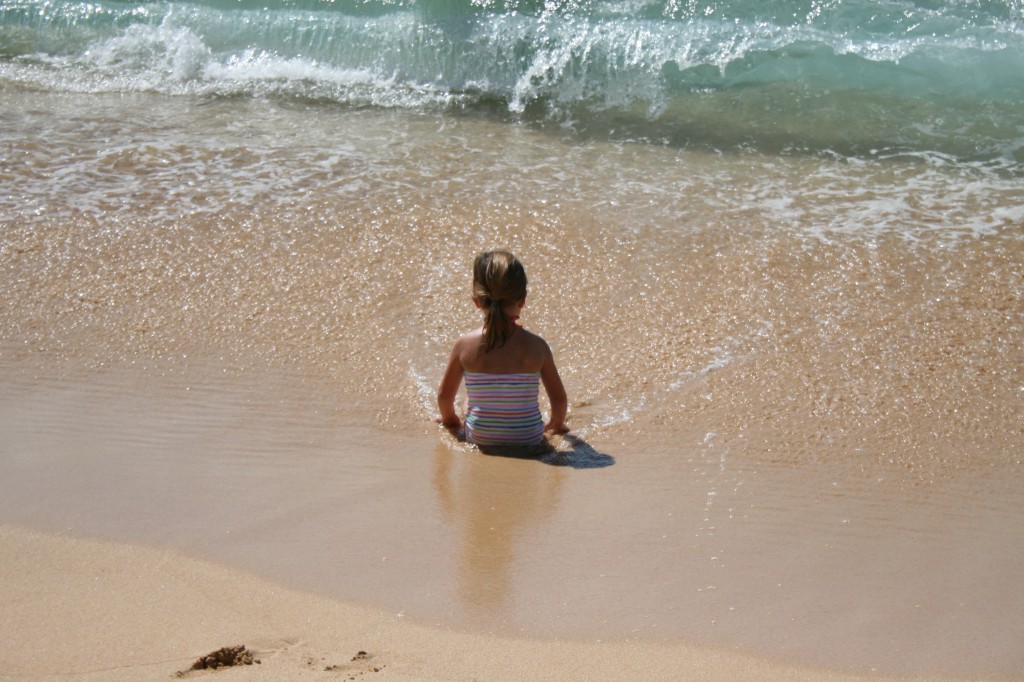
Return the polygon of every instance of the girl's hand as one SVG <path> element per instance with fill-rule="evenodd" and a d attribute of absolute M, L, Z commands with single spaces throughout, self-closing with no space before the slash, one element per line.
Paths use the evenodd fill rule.
<path fill-rule="evenodd" d="M 571 430 L 564 422 L 560 422 L 556 424 L 550 421 L 545 427 L 545 432 L 548 432 L 559 435 L 567 433 Z"/>
<path fill-rule="evenodd" d="M 461 421 L 456 415 L 446 420 L 439 416 L 435 418 L 435 422 L 454 432 L 459 430 L 462 425 Z"/>

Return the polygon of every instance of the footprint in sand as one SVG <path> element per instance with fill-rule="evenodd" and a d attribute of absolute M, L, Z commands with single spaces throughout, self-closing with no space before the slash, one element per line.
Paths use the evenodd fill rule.
<path fill-rule="evenodd" d="M 338 672 L 349 673 L 351 679 L 367 673 L 376 673 L 381 671 L 386 665 L 374 663 L 367 663 L 375 657 L 366 651 L 360 650 L 352 657 L 350 662 L 346 664 L 339 664 L 329 665 L 324 668 L 324 672 Z"/>

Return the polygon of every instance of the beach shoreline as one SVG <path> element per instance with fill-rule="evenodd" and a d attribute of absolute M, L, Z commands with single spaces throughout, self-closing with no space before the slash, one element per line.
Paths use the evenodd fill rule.
<path fill-rule="evenodd" d="M 1024 246 L 1019 171 L 893 151 L 856 157 L 737 148 L 728 153 L 657 144 L 568 137 L 482 116 L 340 106 L 330 101 L 38 90 L 5 83 L 5 190 L 0 203 L 0 524 L 67 535 L 10 541 L 2 564 L 11 576 L 10 670 L 42 663 L 37 626 L 62 631 L 60 671 L 101 679 L 135 669 L 117 659 L 132 650 L 162 678 L 219 647 L 246 644 L 293 673 L 307 655 L 323 667 L 348 665 L 359 650 L 390 658 L 384 673 L 423 679 L 502 679 L 523 660 L 547 662 L 553 678 L 599 669 L 664 680 L 691 666 L 712 677 L 846 674 L 1018 679 L 1024 667 L 1024 593 L 1015 567 L 1024 566 Z M 480 322 L 469 297 L 473 254 L 495 246 L 515 250 L 531 277 L 523 325 L 549 340 L 570 398 L 572 439 L 554 440 L 564 456 L 536 460 L 490 457 L 454 441 L 434 423 L 437 387 L 452 340 Z M 424 645 L 366 639 L 338 629 L 350 604 L 363 604 L 351 632 L 389 632 L 395 618 L 427 624 Z M 130 606 L 147 602 L 166 616 L 157 629 Z M 230 577 L 268 603 L 265 622 Z M 208 582 L 193 560 L 229 569 Z M 162 638 L 169 628 L 183 637 L 172 653 Z M 50 567 L 40 598 L 33 567 Z"/>
<path fill-rule="evenodd" d="M 237 570 L 164 549 L 80 538 L 3 524 L 0 528 L 0 554 L 9 558 L 0 564 L 0 600 L 5 612 L 0 635 L 6 643 L 0 656 L 0 679 L 135 680 L 209 676 L 211 671 L 188 671 L 196 659 L 223 647 L 244 645 L 260 663 L 216 670 L 217 679 L 282 680 L 326 679 L 421 680 L 485 679 L 490 680 L 698 679 L 713 680 L 888 680 L 909 679 L 872 674 L 862 675 L 802 668 L 729 650 L 645 641 L 571 641 L 520 639 L 470 633 L 416 623 L 399 615 L 288 588 Z M 913 676 L 915 680 L 951 680 L 956 678 Z"/>

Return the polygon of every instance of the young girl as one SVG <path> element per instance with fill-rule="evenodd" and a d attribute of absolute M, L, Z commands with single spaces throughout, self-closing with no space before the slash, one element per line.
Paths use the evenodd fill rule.
<path fill-rule="evenodd" d="M 549 346 L 543 339 L 520 326 L 516 322 L 526 301 L 527 279 L 523 266 L 513 254 L 506 251 L 489 251 L 475 258 L 473 276 L 473 302 L 485 314 L 482 328 L 461 337 L 454 344 L 438 393 L 439 417 L 435 420 L 456 433 L 462 425 L 453 405 L 461 382 L 465 379 L 469 410 L 465 422 L 465 437 L 468 442 L 483 446 L 504 445 L 536 445 L 543 441 L 545 431 L 564 433 L 569 430 L 566 425 L 567 397 Z M 551 415 L 547 425 L 543 422 L 538 403 L 538 383 L 543 383 L 550 401 Z"/>

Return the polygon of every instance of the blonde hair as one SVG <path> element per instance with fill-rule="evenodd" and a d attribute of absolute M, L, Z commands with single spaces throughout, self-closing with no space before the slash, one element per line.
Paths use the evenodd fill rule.
<path fill-rule="evenodd" d="M 505 305 L 515 303 L 525 299 L 527 292 L 527 279 L 525 270 L 521 263 L 511 252 L 498 250 L 480 253 L 474 261 L 473 278 L 473 298 L 485 311 L 485 318 L 483 328 L 484 351 L 489 351 L 504 344 L 513 330 L 513 321 L 508 318 L 503 309 Z"/>

